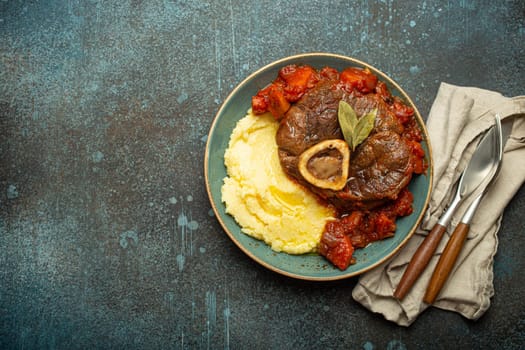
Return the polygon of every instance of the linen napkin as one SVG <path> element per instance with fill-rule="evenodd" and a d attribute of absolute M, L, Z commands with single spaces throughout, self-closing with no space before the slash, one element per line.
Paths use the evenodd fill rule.
<path fill-rule="evenodd" d="M 402 301 L 395 299 L 393 293 L 414 253 L 428 233 L 437 222 L 455 194 L 459 177 L 466 166 L 482 134 L 494 124 L 494 116 L 497 112 L 502 119 L 502 126 L 505 145 L 502 167 L 498 177 L 485 195 L 471 223 L 468 236 L 454 268 L 433 305 L 439 308 L 457 312 L 469 319 L 478 319 L 490 307 L 490 298 L 494 295 L 493 280 L 493 263 L 498 244 L 497 233 L 499 229 L 504 208 L 525 181 L 525 96 L 507 98 L 498 93 L 477 88 L 455 86 L 442 82 L 427 120 L 427 124 L 433 155 L 433 188 L 428 208 L 417 231 L 396 256 L 374 269 L 362 275 L 352 293 L 353 298 L 371 311 L 382 314 L 387 319 L 403 326 L 409 326 L 428 306 L 422 300 L 432 273 L 451 233 L 460 220 L 473 198 L 466 198 L 458 208 L 436 252 L 425 270 Z"/>

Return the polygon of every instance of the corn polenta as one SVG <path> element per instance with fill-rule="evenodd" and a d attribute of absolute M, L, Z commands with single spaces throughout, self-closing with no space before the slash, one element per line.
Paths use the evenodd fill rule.
<path fill-rule="evenodd" d="M 222 200 L 225 204 L 227 213 L 234 217 L 244 233 L 265 242 L 275 251 L 293 254 L 301 254 L 316 251 L 326 222 L 335 216 L 333 209 L 319 203 L 316 197 L 288 178 L 283 171 L 280 165 L 275 137 L 279 124 L 270 114 L 256 116 L 250 112 L 238 122 L 231 135 L 228 147 L 224 155 L 227 174 L 222 187 Z"/>

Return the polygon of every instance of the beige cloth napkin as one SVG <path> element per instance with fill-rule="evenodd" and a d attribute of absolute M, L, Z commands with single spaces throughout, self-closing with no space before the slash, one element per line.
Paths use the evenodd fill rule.
<path fill-rule="evenodd" d="M 430 112 L 427 123 L 433 154 L 434 165 L 433 188 L 429 207 L 417 232 L 396 256 L 374 269 L 361 276 L 352 294 L 354 299 L 373 312 L 380 313 L 387 319 L 403 326 L 409 326 L 428 306 L 422 300 L 431 275 L 450 234 L 461 218 L 472 198 L 466 198 L 455 213 L 447 232 L 425 271 L 401 303 L 392 295 L 408 263 L 425 236 L 436 223 L 453 197 L 461 171 L 465 168 L 482 133 L 494 124 L 494 113 L 501 114 L 504 138 L 509 137 L 505 146 L 501 172 L 484 197 L 472 221 L 468 237 L 448 280 L 432 306 L 457 312 L 469 319 L 477 319 L 490 307 L 490 298 L 494 295 L 493 280 L 493 262 L 498 246 L 497 234 L 504 209 L 525 180 L 525 96 L 507 98 L 498 93 L 471 87 L 461 87 L 442 83 Z"/>

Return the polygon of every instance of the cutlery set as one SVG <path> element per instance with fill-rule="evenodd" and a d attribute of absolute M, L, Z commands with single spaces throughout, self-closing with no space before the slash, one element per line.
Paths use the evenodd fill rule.
<path fill-rule="evenodd" d="M 466 198 L 473 196 L 475 197 L 451 235 L 444 250 L 441 255 L 429 282 L 423 301 L 428 304 L 432 304 L 441 290 L 454 266 L 468 234 L 470 227 L 470 223 L 483 197 L 487 190 L 497 177 L 501 166 L 503 154 L 503 139 L 501 121 L 500 116 L 496 115 L 494 125 L 486 131 L 473 154 L 471 159 L 460 177 L 456 192 L 452 201 L 437 223 L 426 237 L 418 248 L 407 267 L 394 293 L 395 298 L 402 300 L 410 290 L 415 282 L 426 268 L 442 238 L 450 222 L 460 203 Z"/>

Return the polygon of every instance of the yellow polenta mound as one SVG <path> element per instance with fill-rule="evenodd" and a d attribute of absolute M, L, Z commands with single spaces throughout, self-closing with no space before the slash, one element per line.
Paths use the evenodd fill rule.
<path fill-rule="evenodd" d="M 301 254 L 316 251 L 326 221 L 334 217 L 334 211 L 318 203 L 314 196 L 289 179 L 283 171 L 279 162 L 275 137 L 279 125 L 270 114 L 256 116 L 250 112 L 238 122 L 232 133 L 225 155 L 225 163 L 228 175 L 224 180 L 222 188 L 222 200 L 225 204 L 227 213 L 232 215 L 245 233 L 268 244 L 274 251 L 281 251 L 291 254 Z"/>

